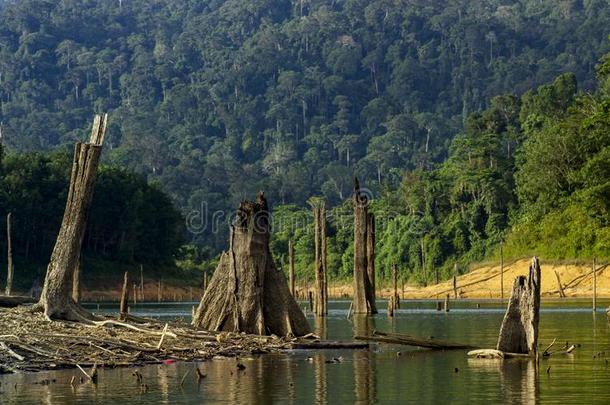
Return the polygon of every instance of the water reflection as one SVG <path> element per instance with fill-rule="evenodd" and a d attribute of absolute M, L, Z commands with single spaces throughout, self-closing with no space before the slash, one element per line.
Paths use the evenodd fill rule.
<path fill-rule="evenodd" d="M 509 359 L 505 360 L 493 359 L 484 359 L 468 358 L 468 364 L 469 368 L 475 371 L 487 373 L 499 373 L 499 386 L 502 397 L 502 402 L 507 403 L 536 404 L 539 398 L 539 389 L 538 374 L 536 368 L 536 361 L 532 359 Z"/>

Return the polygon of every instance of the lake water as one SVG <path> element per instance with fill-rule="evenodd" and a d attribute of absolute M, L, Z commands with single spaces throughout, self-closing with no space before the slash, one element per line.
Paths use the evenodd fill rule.
<path fill-rule="evenodd" d="M 538 373 L 533 362 L 521 360 L 499 361 L 467 358 L 464 350 L 442 352 L 387 345 L 376 346 L 370 350 L 300 351 L 239 359 L 247 368 L 238 372 L 235 359 L 214 360 L 198 364 L 208 376 L 199 383 L 195 379 L 194 365 L 187 363 L 148 366 L 140 369 L 148 389 L 141 390 L 130 368 L 100 370 L 98 384 L 84 383 L 72 388 L 69 382 L 73 375 L 80 377 L 78 372 L 71 370 L 0 376 L 0 404 L 199 404 L 216 403 L 239 404 L 298 404 L 319 403 L 342 404 L 397 403 L 466 403 L 470 404 L 511 403 L 579 404 L 586 403 L 610 404 L 610 325 L 604 309 L 592 314 L 589 301 L 543 301 L 540 320 L 540 345 L 543 349 L 556 337 L 560 348 L 566 341 L 580 345 L 573 354 L 552 356 L 541 360 Z M 330 301 L 327 319 L 308 318 L 318 334 L 329 339 L 350 340 L 354 334 L 366 334 L 375 329 L 450 340 L 494 348 L 505 307 L 495 303 L 467 301 L 453 303 L 450 313 L 437 312 L 433 301 L 404 301 L 392 320 L 384 312 L 374 317 L 358 317 L 346 320 L 349 301 Z M 190 318 L 192 304 L 139 304 L 131 310 L 137 315 Z M 114 304 L 100 306 L 101 312 L 118 310 Z M 600 300 L 599 308 L 608 307 L 608 301 Z M 49 384 L 40 384 L 47 379 L 56 381 Z M 386 302 L 379 302 L 379 308 L 386 308 Z M 183 385 L 179 383 L 187 372 Z"/>

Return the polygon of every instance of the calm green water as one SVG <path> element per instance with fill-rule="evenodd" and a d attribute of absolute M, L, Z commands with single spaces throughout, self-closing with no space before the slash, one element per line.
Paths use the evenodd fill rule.
<path fill-rule="evenodd" d="M 68 381 L 77 372 L 70 370 L 30 374 L 0 376 L 0 404 L 191 404 L 214 403 L 249 404 L 296 404 L 319 403 L 344 404 L 393 403 L 558 403 L 563 404 L 610 403 L 610 338 L 610 324 L 604 311 L 592 315 L 588 301 L 545 301 L 541 313 L 540 345 L 545 346 L 555 337 L 561 342 L 577 343 L 581 345 L 574 353 L 542 360 L 537 374 L 533 362 L 520 360 L 500 361 L 467 359 L 465 351 L 438 352 L 383 345 L 368 351 L 330 351 L 310 352 L 302 351 L 240 359 L 247 369 L 238 373 L 235 359 L 214 360 L 199 364 L 208 377 L 198 384 L 195 378 L 192 364 L 155 365 L 141 369 L 148 390 L 143 393 L 132 375 L 133 369 L 101 369 L 97 386 L 88 383 L 72 388 Z M 416 301 L 404 302 L 394 319 L 388 319 L 384 313 L 368 318 L 346 319 L 348 301 L 330 302 L 330 315 L 324 320 L 308 319 L 319 334 L 330 339 L 351 339 L 354 333 L 365 334 L 373 329 L 407 333 L 426 337 L 431 336 L 490 347 L 494 346 L 504 310 L 498 304 L 466 302 L 455 303 L 449 313 L 435 311 L 433 302 Z M 133 308 L 135 314 L 190 319 L 191 304 L 144 304 Z M 115 306 L 102 305 L 100 311 L 117 311 Z M 55 379 L 54 383 L 45 385 L 38 383 L 46 379 Z M 181 388 L 179 380 L 190 370 Z M 333 358 L 340 358 L 340 363 L 326 363 Z M 600 307 L 607 307 L 609 302 L 599 302 Z"/>

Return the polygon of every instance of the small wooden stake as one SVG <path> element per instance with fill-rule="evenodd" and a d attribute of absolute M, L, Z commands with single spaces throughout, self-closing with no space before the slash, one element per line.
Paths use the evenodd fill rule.
<path fill-rule="evenodd" d="M 454 266 L 453 286 L 454 295 L 454 299 L 458 300 L 457 299 L 458 297 L 457 284 L 457 278 L 458 272 L 457 263 L 455 263 Z"/>
<path fill-rule="evenodd" d="M 12 214 L 8 212 L 7 219 L 7 254 L 8 262 L 7 275 L 7 279 L 5 291 L 5 295 L 10 296 L 12 292 L 13 276 L 14 272 L 14 268 L 12 254 L 12 248 L 11 225 L 11 220 Z"/>
<path fill-rule="evenodd" d="M 449 312 L 450 311 L 449 304 L 449 294 L 447 294 L 445 300 L 444 304 L 444 308 L 445 312 Z"/>
<path fill-rule="evenodd" d="M 398 293 L 398 273 L 396 264 L 393 264 L 392 267 L 393 289 L 392 299 L 391 301 L 394 307 L 394 309 L 399 309 L 400 307 L 400 297 Z"/>

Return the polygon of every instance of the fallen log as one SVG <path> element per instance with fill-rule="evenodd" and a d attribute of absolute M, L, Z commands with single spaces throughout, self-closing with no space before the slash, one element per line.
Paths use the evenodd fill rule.
<path fill-rule="evenodd" d="M 372 336 L 355 336 L 354 339 L 359 340 L 375 341 L 378 342 L 414 346 L 436 350 L 473 349 L 477 347 L 468 344 L 452 342 L 428 338 L 429 339 L 402 334 L 388 333 L 374 331 Z"/>
<path fill-rule="evenodd" d="M 37 301 L 33 298 L 28 296 L 0 296 L 0 307 L 14 307 L 25 304 L 35 303 Z"/>
<path fill-rule="evenodd" d="M 352 342 L 328 341 L 321 341 L 319 342 L 301 342 L 293 343 L 291 346 L 292 349 L 309 349 L 313 350 L 330 349 L 367 349 L 370 347 L 370 343 Z"/>
<path fill-rule="evenodd" d="M 494 359 L 517 358 L 534 358 L 529 354 L 518 353 L 504 352 L 499 350 L 493 349 L 478 349 L 467 352 L 468 357 L 485 358 Z"/>

